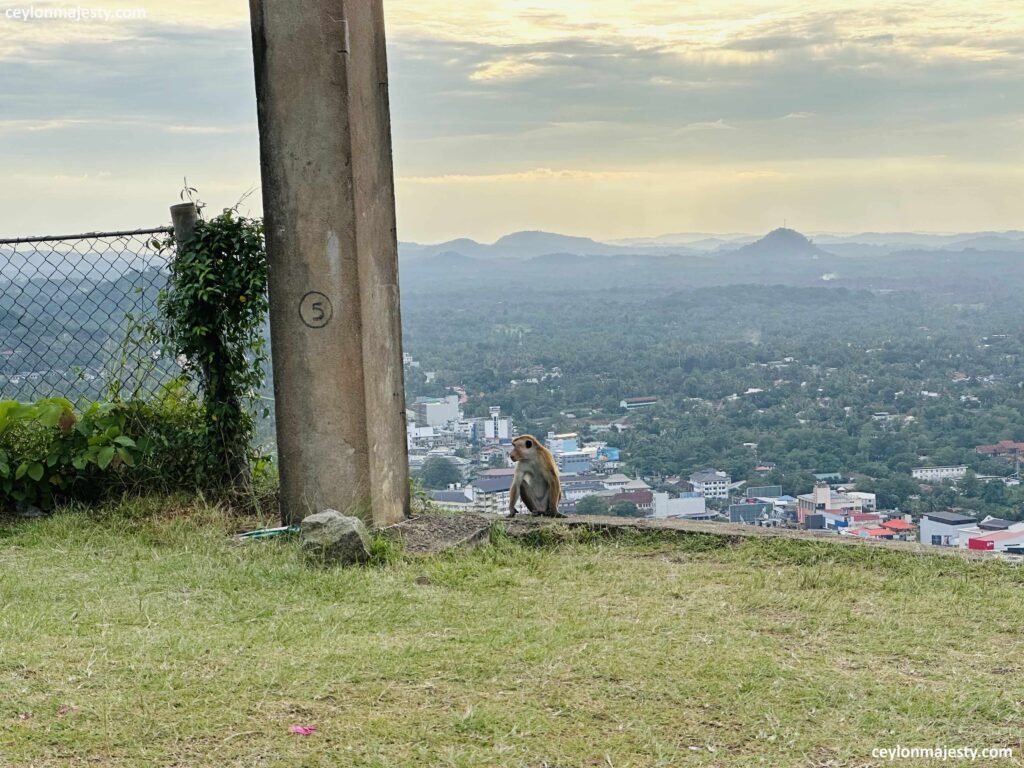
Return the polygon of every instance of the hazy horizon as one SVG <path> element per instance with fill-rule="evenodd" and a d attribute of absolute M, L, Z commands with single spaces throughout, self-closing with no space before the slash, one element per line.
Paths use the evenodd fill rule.
<path fill-rule="evenodd" d="M 791 229 L 812 240 L 820 236 L 850 238 L 867 235 L 893 235 L 935 237 L 952 237 L 982 235 L 1015 235 L 1024 234 L 1024 229 L 976 230 L 865 230 L 844 231 L 826 230 L 802 230 L 788 224 L 784 223 L 762 231 L 722 231 L 718 232 L 690 231 L 642 233 L 613 238 L 597 238 L 585 232 L 578 232 L 534 229 L 511 230 L 490 239 L 478 239 L 462 235 L 458 235 L 435 241 L 417 240 L 400 237 L 401 242 L 429 245 L 435 245 L 465 239 L 473 240 L 481 244 L 493 244 L 510 235 L 530 233 L 588 239 L 603 243 L 613 244 L 669 238 L 718 239 L 726 240 L 748 238 L 761 238 L 778 229 Z"/>
<path fill-rule="evenodd" d="M 1007 0 L 849 3 L 735 2 L 640 0 L 625 7 L 610 0 L 478 1 L 457 11 L 439 0 L 387 0 L 399 239 L 430 244 L 463 237 L 489 243 L 510 232 L 539 229 L 608 241 L 695 231 L 762 234 L 784 224 L 801 232 L 986 232 L 1024 228 L 1018 202 L 1024 194 L 1024 7 Z M 247 3 L 237 0 L 184 0 L 169 6 L 152 0 L 108 0 L 102 8 L 144 10 L 144 20 L 14 20 L 11 10 L 59 6 L 46 0 L 23 6 L 0 0 L 0 59 L 4 113 L 0 120 L 0 157 L 8 180 L 0 191 L 0 237 L 163 224 L 185 178 L 215 210 L 233 204 L 260 183 Z M 242 208 L 260 214 L 258 192 Z"/>

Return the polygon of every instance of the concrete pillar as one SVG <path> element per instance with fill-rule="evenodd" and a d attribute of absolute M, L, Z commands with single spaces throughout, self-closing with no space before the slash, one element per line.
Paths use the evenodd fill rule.
<path fill-rule="evenodd" d="M 192 239 L 196 225 L 199 219 L 197 206 L 192 202 L 172 205 L 170 210 L 175 239 L 178 248 L 182 248 Z"/>
<path fill-rule="evenodd" d="M 291 524 L 326 507 L 362 515 L 379 527 L 401 520 L 409 509 L 402 354 L 386 58 L 381 0 L 250 0 L 259 120 L 267 249 L 270 268 L 270 312 L 283 523 Z"/>

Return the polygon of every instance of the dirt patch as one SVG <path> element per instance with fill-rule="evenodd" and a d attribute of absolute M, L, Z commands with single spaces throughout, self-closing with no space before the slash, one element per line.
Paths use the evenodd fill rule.
<path fill-rule="evenodd" d="M 463 515 L 426 515 L 410 518 L 402 522 L 384 529 L 384 533 L 401 541 L 405 552 L 415 556 L 426 556 L 461 547 L 472 547 L 488 540 L 493 520 L 482 515 L 472 514 Z"/>

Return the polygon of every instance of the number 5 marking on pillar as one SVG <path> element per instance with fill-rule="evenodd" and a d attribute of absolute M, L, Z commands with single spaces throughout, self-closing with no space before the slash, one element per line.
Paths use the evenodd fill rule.
<path fill-rule="evenodd" d="M 299 313 L 301 321 L 308 327 L 316 329 L 322 328 L 329 324 L 333 316 L 333 307 L 331 301 L 325 294 L 315 291 L 310 291 L 303 296 L 299 305 Z"/>

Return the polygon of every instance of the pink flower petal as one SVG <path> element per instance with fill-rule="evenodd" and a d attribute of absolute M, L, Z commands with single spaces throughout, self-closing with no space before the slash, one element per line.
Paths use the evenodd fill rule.
<path fill-rule="evenodd" d="M 289 732 L 302 735 L 310 735 L 318 731 L 317 727 L 307 726 L 301 726 L 295 725 L 289 727 Z"/>

